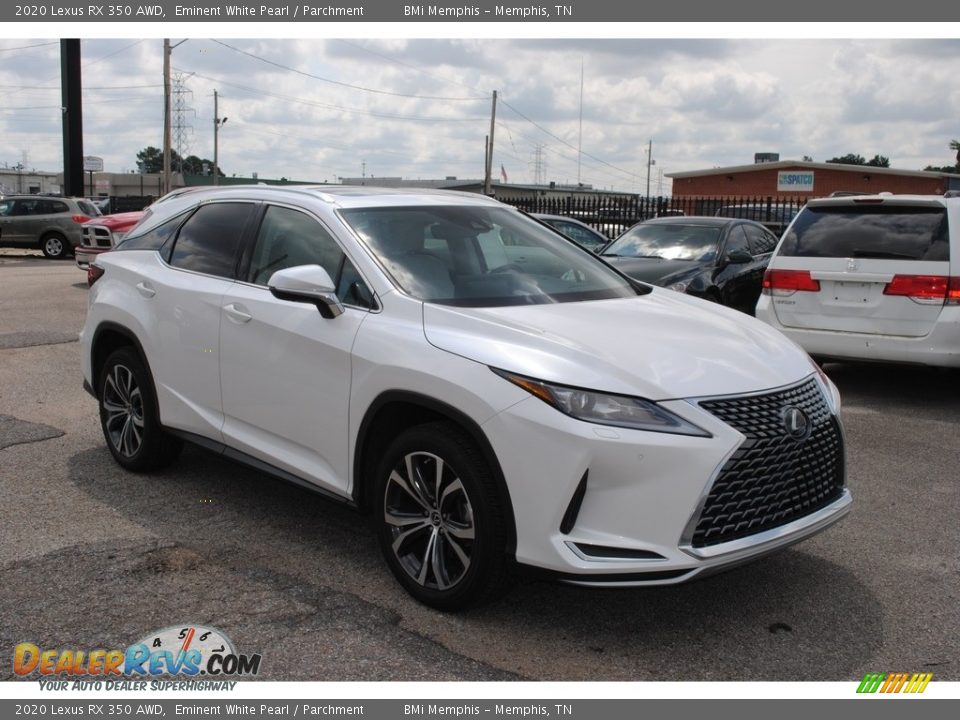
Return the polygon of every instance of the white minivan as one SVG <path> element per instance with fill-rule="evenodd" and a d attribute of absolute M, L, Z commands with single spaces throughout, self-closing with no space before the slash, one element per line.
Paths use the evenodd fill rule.
<path fill-rule="evenodd" d="M 813 356 L 824 359 L 901 362 L 950 367 L 960 366 L 960 197 L 881 194 L 812 200 L 795 218 L 782 238 L 767 268 L 756 316 L 783 332 Z"/>

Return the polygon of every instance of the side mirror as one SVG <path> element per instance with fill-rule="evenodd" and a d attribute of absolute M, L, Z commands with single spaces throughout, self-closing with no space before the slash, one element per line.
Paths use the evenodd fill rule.
<path fill-rule="evenodd" d="M 743 250 L 733 250 L 725 256 L 726 264 L 745 264 L 753 261 L 753 257 L 747 252 Z"/>
<path fill-rule="evenodd" d="M 273 295 L 280 299 L 297 302 L 307 302 L 315 305 L 323 317 L 329 319 L 335 318 L 344 312 L 344 307 L 336 295 L 335 286 L 326 270 L 319 265 L 314 264 L 286 268 L 273 273 L 268 282 L 268 287 Z"/>

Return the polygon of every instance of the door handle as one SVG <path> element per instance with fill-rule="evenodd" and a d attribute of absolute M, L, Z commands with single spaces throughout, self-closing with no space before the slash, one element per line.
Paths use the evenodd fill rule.
<path fill-rule="evenodd" d="M 234 303 L 232 303 L 223 307 L 224 311 L 231 320 L 240 323 L 244 323 L 248 322 L 252 319 L 252 315 L 246 312 Z"/>
<path fill-rule="evenodd" d="M 141 282 L 136 285 L 136 288 L 140 294 L 147 298 L 151 298 L 155 296 L 156 292 L 153 287 L 143 282 Z"/>

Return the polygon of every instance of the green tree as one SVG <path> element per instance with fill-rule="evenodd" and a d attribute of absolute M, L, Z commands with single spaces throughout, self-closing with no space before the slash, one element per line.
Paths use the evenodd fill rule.
<path fill-rule="evenodd" d="M 137 165 L 139 173 L 159 173 L 163 172 L 163 154 L 162 150 L 153 146 L 149 146 L 137 153 Z M 171 151 L 171 168 L 177 167 L 181 157 L 175 151 Z"/>
<path fill-rule="evenodd" d="M 956 151 L 956 168 L 960 171 L 960 140 L 952 139 L 949 143 L 949 149 Z"/>
<path fill-rule="evenodd" d="M 868 163 L 862 155 L 850 153 L 845 155 L 833 158 L 826 161 L 828 163 L 852 165 L 865 165 Z"/>
<path fill-rule="evenodd" d="M 888 157 L 877 155 L 865 163 L 868 166 L 888 168 L 890 167 L 890 162 Z"/>

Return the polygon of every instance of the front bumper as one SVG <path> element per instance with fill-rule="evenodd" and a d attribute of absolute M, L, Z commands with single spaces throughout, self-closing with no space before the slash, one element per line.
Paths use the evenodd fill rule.
<path fill-rule="evenodd" d="M 110 250 L 112 248 L 99 248 L 81 245 L 74 248 L 75 261 L 79 269 L 86 271 L 89 267 L 90 263 L 99 255 Z"/>
<path fill-rule="evenodd" d="M 836 492 L 824 503 L 799 516 L 721 542 L 693 545 L 691 531 L 703 513 L 705 499 L 728 463 L 749 438 L 695 403 L 681 400 L 666 402 L 662 406 L 711 433 L 709 439 L 601 426 L 569 418 L 532 396 L 491 419 L 483 427 L 497 453 L 509 488 L 517 526 L 516 561 L 576 584 L 625 586 L 673 584 L 759 557 L 814 535 L 849 513 L 852 498 L 840 479 Z M 839 423 L 839 418 L 831 412 L 828 421 Z"/>

